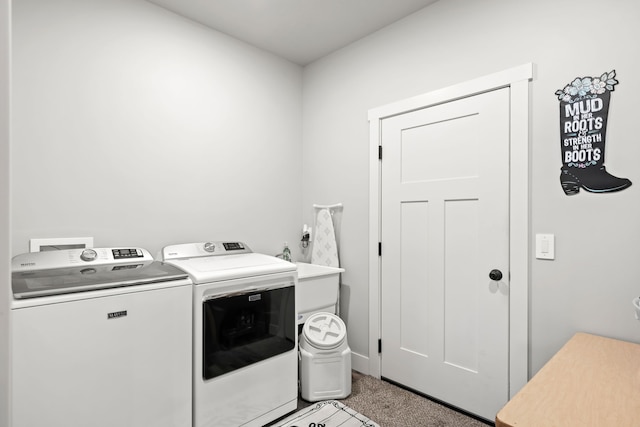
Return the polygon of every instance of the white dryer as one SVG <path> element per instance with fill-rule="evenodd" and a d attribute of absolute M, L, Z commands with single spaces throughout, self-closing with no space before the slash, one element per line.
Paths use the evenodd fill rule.
<path fill-rule="evenodd" d="M 194 338 L 193 345 L 194 427 L 260 427 L 296 409 L 298 392 L 298 368 L 295 287 L 297 280 L 296 265 L 275 257 L 252 252 L 248 246 L 240 242 L 204 242 L 167 246 L 162 250 L 162 259 L 188 273 L 194 283 L 193 300 Z"/>
<path fill-rule="evenodd" d="M 12 303 L 12 427 L 114 427 L 190 427 L 192 422 L 191 387 L 192 287 L 187 275 L 175 267 L 153 260 L 148 251 L 140 248 L 95 248 L 29 253 L 16 256 L 12 261 L 12 288 L 14 297 Z"/>

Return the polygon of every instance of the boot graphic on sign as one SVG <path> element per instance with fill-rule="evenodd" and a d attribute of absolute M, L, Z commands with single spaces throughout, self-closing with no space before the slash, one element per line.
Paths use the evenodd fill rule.
<path fill-rule="evenodd" d="M 608 193 L 622 190 L 632 185 L 629 179 L 616 177 L 607 172 L 605 165 L 606 130 L 611 93 L 618 82 L 615 78 L 615 70 L 597 77 L 576 78 L 562 90 L 555 91 L 560 103 L 560 133 L 561 137 L 562 165 L 560 179 L 561 186 L 566 195 L 573 195 L 579 193 L 580 188 L 592 193 Z"/>

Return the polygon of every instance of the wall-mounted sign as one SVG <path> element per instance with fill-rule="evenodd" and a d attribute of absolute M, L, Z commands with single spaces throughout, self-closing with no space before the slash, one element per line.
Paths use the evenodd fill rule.
<path fill-rule="evenodd" d="M 560 102 L 560 142 L 562 154 L 562 164 L 560 179 L 562 188 L 566 195 L 573 195 L 579 193 L 580 188 L 593 193 L 608 193 L 622 190 L 632 185 L 629 179 L 615 177 L 607 172 L 604 164 L 605 158 L 606 135 L 607 121 L 611 94 L 618 82 L 615 78 L 615 70 L 597 77 L 580 77 L 576 78 L 562 89 L 555 92 Z"/>

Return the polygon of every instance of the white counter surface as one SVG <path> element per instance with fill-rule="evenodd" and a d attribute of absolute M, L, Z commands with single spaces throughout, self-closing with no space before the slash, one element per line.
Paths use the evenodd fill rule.
<path fill-rule="evenodd" d="M 346 269 L 306 263 L 300 262 L 296 262 L 298 274 L 298 278 L 303 280 L 309 278 L 317 277 L 328 276 L 341 273 Z"/>

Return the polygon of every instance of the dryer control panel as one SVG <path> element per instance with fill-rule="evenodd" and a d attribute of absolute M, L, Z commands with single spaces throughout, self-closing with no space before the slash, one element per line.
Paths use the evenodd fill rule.
<path fill-rule="evenodd" d="M 252 253 L 252 251 L 245 243 L 236 241 L 229 242 L 221 241 L 209 241 L 203 242 L 184 244 L 172 245 L 164 247 L 161 254 L 161 260 L 201 257 L 206 256 L 228 255 Z"/>

